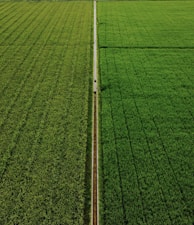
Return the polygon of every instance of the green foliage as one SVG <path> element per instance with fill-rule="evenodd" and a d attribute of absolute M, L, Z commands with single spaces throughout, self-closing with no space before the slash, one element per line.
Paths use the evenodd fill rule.
<path fill-rule="evenodd" d="M 161 48 L 162 47 L 194 47 L 194 28 L 193 30 L 194 18 L 193 14 L 194 4 L 192 1 L 178 1 L 176 2 L 172 1 L 168 2 L 160 1 L 156 2 L 152 1 L 148 2 L 141 1 L 139 2 L 100 2 L 98 5 L 98 23 L 100 32 L 99 35 L 99 43 L 100 47 L 121 47 L 130 48 L 137 47 L 141 48 L 146 47 L 146 48 L 155 47 Z"/>
<path fill-rule="evenodd" d="M 88 146 L 88 115 L 90 104 L 89 96 L 91 73 L 91 43 L 92 3 L 68 2 L 64 3 L 1 3 L 0 51 L 2 56 L 0 60 L 0 176 L 0 224 L 43 224 L 47 225 L 72 224 L 85 224 L 85 220 L 89 217 L 88 212 L 85 208 L 87 195 L 89 191 L 86 179 L 86 166 Z"/>
<path fill-rule="evenodd" d="M 127 3 L 98 3 L 99 22 L 100 64 L 101 91 L 100 95 L 101 147 L 100 159 L 101 195 L 101 224 L 175 224 L 186 225 L 194 223 L 193 210 L 194 182 L 193 177 L 194 171 L 193 164 L 194 154 L 193 150 L 194 142 L 194 90 L 194 76 L 193 59 L 194 49 L 193 34 L 194 16 L 190 14 L 194 6 L 191 2 L 184 3 L 179 2 L 173 3 Z"/>

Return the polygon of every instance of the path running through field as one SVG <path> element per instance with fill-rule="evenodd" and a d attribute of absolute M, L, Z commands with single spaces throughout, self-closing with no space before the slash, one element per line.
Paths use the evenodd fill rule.
<path fill-rule="evenodd" d="M 94 225 L 98 225 L 98 96 L 97 77 L 98 76 L 97 69 L 97 26 L 96 7 L 96 1 L 94 1 L 94 37 L 93 56 L 93 127 L 92 156 L 92 224 Z"/>

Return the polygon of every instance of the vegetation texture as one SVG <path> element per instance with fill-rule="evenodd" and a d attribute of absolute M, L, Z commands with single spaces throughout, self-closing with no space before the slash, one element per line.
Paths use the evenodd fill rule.
<path fill-rule="evenodd" d="M 154 47 L 162 48 L 173 47 L 183 47 L 185 48 L 194 47 L 194 28 L 193 30 L 194 18 L 193 14 L 194 8 L 194 3 L 190 1 L 180 2 L 182 1 L 176 2 L 172 1 L 168 2 L 164 2 L 160 1 L 156 2 L 151 1 L 149 2 L 99 2 L 98 6 L 99 18 L 98 16 L 99 32 L 99 43 L 100 47 L 138 47 L 147 47 L 145 48 Z"/>
<path fill-rule="evenodd" d="M 101 91 L 100 98 L 101 135 L 100 172 L 100 206 L 101 224 L 149 224 L 167 224 L 192 225 L 194 221 L 193 213 L 194 209 L 194 170 L 193 166 L 194 162 L 194 75 L 193 57 L 194 53 L 194 29 L 194 17 L 192 13 L 194 6 L 193 2 L 156 2 L 130 2 L 113 3 L 107 2 L 98 3 L 99 38 Z"/>
<path fill-rule="evenodd" d="M 0 3 L 0 51 L 1 55 L 0 62 L 0 223 L 5 225 L 14 224 L 33 224 L 58 225 L 85 224 L 88 217 L 87 204 L 87 196 L 89 192 L 87 185 L 87 178 L 86 173 L 88 149 L 89 103 L 89 95 L 91 83 L 91 45 L 92 4 L 85 2 L 68 2 L 64 3 Z"/>

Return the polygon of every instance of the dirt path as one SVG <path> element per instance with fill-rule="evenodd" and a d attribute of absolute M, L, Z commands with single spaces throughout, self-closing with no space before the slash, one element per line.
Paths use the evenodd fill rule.
<path fill-rule="evenodd" d="M 97 63 L 97 25 L 96 6 L 96 1 L 94 1 L 94 36 L 93 55 L 93 126 L 92 155 L 92 221 L 91 225 L 97 225 L 99 224 L 98 219 L 98 95 L 97 80 L 98 76 Z"/>

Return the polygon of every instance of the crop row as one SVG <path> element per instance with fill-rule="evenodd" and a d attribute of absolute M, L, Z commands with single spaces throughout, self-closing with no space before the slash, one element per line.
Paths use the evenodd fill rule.
<path fill-rule="evenodd" d="M 85 205 L 88 192 L 86 176 L 88 129 L 89 116 L 88 112 L 91 72 L 91 39 L 92 5 L 87 2 L 68 2 L 66 3 L 42 3 L 38 4 L 28 3 L 14 3 L 0 4 L 5 6 L 1 14 L 3 24 L 0 28 L 1 38 L 0 50 L 2 55 L 0 63 L 1 73 L 0 122 L 0 204 L 0 224 L 84 224 L 89 215 Z"/>

